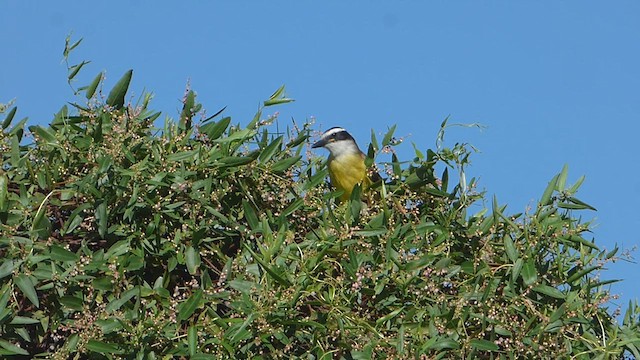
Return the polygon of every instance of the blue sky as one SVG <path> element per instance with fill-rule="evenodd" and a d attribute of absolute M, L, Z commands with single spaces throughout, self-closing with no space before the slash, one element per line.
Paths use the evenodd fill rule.
<path fill-rule="evenodd" d="M 583 174 L 587 178 L 577 197 L 599 209 L 596 213 L 583 213 L 584 218 L 596 217 L 595 236 L 597 245 L 611 250 L 616 243 L 629 250 L 640 243 L 638 207 L 640 192 L 637 142 L 640 126 L 640 2 L 551 1 L 543 2 L 472 1 L 369 1 L 363 2 L 259 1 L 211 2 L 114 1 L 97 3 L 82 1 L 51 2 L 30 0 L 0 2 L 0 103 L 16 98 L 20 117 L 29 116 L 31 123 L 48 123 L 63 104 L 75 100 L 66 82 L 66 68 L 61 60 L 65 36 L 85 39 L 72 55 L 72 61 L 91 60 L 75 85 L 85 85 L 100 71 L 106 71 L 108 90 L 129 67 L 135 69 L 131 95 L 138 96 L 145 90 L 155 93 L 153 107 L 175 118 L 181 106 L 180 102 L 187 80 L 211 114 L 223 106 L 235 122 L 247 123 L 261 102 L 283 83 L 296 102 L 268 111 L 280 113 L 280 123 L 285 126 L 293 116 L 299 123 L 314 116 L 319 131 L 337 125 L 346 127 L 365 148 L 371 129 L 383 134 L 390 125 L 397 124 L 397 133 L 408 141 L 398 149 L 400 158 L 411 159 L 413 141 L 420 149 L 433 148 L 439 123 L 448 115 L 456 123 L 483 123 L 485 130 L 454 128 L 447 133 L 448 144 L 470 142 L 481 151 L 473 157 L 469 175 L 480 178 L 480 186 L 516 214 L 535 204 L 550 179 L 568 163 L 572 182 Z M 625 279 L 612 290 L 622 298 L 614 303 L 625 307 L 629 299 L 640 298 L 639 264 L 618 261 L 601 277 Z"/>

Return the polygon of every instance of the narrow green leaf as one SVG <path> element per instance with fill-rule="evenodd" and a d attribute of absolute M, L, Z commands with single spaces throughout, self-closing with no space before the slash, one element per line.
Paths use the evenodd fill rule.
<path fill-rule="evenodd" d="M 77 261 L 80 257 L 76 254 L 57 245 L 52 245 L 50 251 L 50 255 L 52 260 L 59 261 Z"/>
<path fill-rule="evenodd" d="M 571 197 L 567 198 L 568 201 L 576 205 L 582 206 L 585 209 L 594 210 L 592 211 L 597 211 L 597 209 L 590 205 L 574 197 Z"/>
<path fill-rule="evenodd" d="M 59 299 L 59 300 L 62 305 L 70 309 L 78 311 L 82 311 L 83 309 L 83 303 L 84 305 L 83 299 L 79 298 L 75 296 L 64 296 Z"/>
<path fill-rule="evenodd" d="M 29 276 L 24 274 L 20 274 L 14 277 L 14 282 L 18 287 L 23 294 L 29 299 L 29 301 L 37 307 L 39 307 L 39 299 L 36 290 L 32 281 Z"/>
<path fill-rule="evenodd" d="M 561 172 L 558 176 L 556 184 L 556 190 L 560 192 L 564 191 L 568 174 L 568 166 L 569 165 L 565 164 Z"/>
<path fill-rule="evenodd" d="M 553 287 L 547 285 L 541 284 L 532 288 L 533 291 L 550 296 L 554 298 L 562 299 L 565 298 L 565 294 L 563 293 L 559 290 Z"/>
<path fill-rule="evenodd" d="M 20 316 L 16 316 L 11 320 L 10 324 L 15 325 L 25 325 L 36 324 L 40 323 L 40 320 L 35 319 L 27 317 Z"/>
<path fill-rule="evenodd" d="M 73 352 L 75 352 L 77 348 L 77 345 L 80 339 L 79 333 L 75 333 L 70 336 L 67 339 L 64 346 L 69 350 Z"/>
<path fill-rule="evenodd" d="M 577 235 L 571 235 L 566 238 L 565 239 L 575 243 L 581 244 L 595 250 L 599 251 L 599 248 L 591 241 L 589 241 Z"/>
<path fill-rule="evenodd" d="M 246 165 L 254 161 L 256 159 L 255 158 L 248 156 L 228 156 L 230 157 L 226 157 L 219 159 L 219 161 L 223 167 L 233 167 Z"/>
<path fill-rule="evenodd" d="M 106 101 L 107 105 L 111 106 L 117 109 L 122 108 L 125 103 L 125 97 L 128 90 L 129 86 L 132 76 L 133 70 L 130 68 L 114 86 L 108 96 Z"/>
<path fill-rule="evenodd" d="M 299 145 L 308 139 L 309 139 L 309 135 L 307 133 L 303 132 L 302 132 L 294 139 L 289 141 L 286 145 L 287 148 L 293 148 Z"/>
<path fill-rule="evenodd" d="M 8 113 L 4 120 L 2 124 L 2 130 L 7 129 L 13 119 L 17 111 L 17 107 L 14 106 Z"/>
<path fill-rule="evenodd" d="M 458 341 L 452 339 L 444 338 L 446 339 L 441 339 L 433 338 L 433 343 L 428 344 L 427 350 L 428 349 L 442 350 L 445 349 L 458 349 L 460 346 Z"/>
<path fill-rule="evenodd" d="M 568 193 L 573 194 L 577 192 L 577 191 L 585 180 L 585 176 L 583 174 L 576 182 L 575 184 L 574 184 L 568 189 L 567 190 Z"/>
<path fill-rule="evenodd" d="M 280 136 L 275 139 L 266 147 L 262 150 L 259 156 L 259 160 L 261 163 L 265 163 L 269 161 L 278 150 L 280 150 L 281 145 L 283 141 L 283 136 Z"/>
<path fill-rule="evenodd" d="M 558 181 L 559 175 L 555 175 L 549 182 L 540 200 L 540 205 L 543 206 L 550 205 L 552 202 L 552 195 L 555 189 L 556 185 Z"/>
<path fill-rule="evenodd" d="M 167 161 L 176 162 L 178 162 L 188 160 L 193 160 L 198 155 L 199 151 L 200 150 L 196 149 L 194 150 L 186 151 L 182 151 L 170 154 L 167 157 Z"/>
<path fill-rule="evenodd" d="M 211 120 L 219 115 L 225 110 L 227 106 L 225 106 L 219 110 L 214 114 L 211 116 L 210 116 L 204 120 L 203 119 L 203 123 L 205 123 Z"/>
<path fill-rule="evenodd" d="M 571 284 L 575 281 L 579 279 L 593 271 L 601 268 L 601 266 L 593 265 L 595 266 L 589 266 L 579 271 L 574 272 L 568 279 L 567 277 L 566 283 Z"/>
<path fill-rule="evenodd" d="M 81 38 L 77 41 L 71 45 L 69 45 L 71 38 L 72 37 L 68 36 L 65 41 L 65 48 L 63 53 L 65 57 L 67 57 L 71 51 L 75 49 L 76 47 L 80 45 L 80 44 L 83 40 L 83 38 Z"/>
<path fill-rule="evenodd" d="M 558 320 L 564 317 L 566 312 L 566 304 L 563 304 L 559 307 L 553 312 L 549 320 L 551 322 L 557 321 Z"/>
<path fill-rule="evenodd" d="M 211 140 L 216 140 L 222 136 L 229 125 L 231 121 L 231 117 L 224 117 L 218 121 L 205 124 L 199 127 L 199 132 L 205 134 Z"/>
<path fill-rule="evenodd" d="M 84 203 L 74 209 L 67 219 L 63 228 L 64 230 L 64 234 L 68 234 L 74 231 L 84 220 L 82 213 L 93 206 L 89 203 Z"/>
<path fill-rule="evenodd" d="M 264 101 L 264 105 L 265 107 L 279 104 L 286 103 L 294 101 L 294 100 L 290 98 L 286 98 L 284 95 L 285 87 L 285 85 L 283 85 L 275 91 L 270 97 L 269 100 Z"/>
<path fill-rule="evenodd" d="M 195 325 L 192 325 L 188 328 L 187 339 L 189 354 L 191 356 L 195 355 L 197 351 L 197 329 Z"/>
<path fill-rule="evenodd" d="M 491 341 L 490 341 L 483 339 L 471 339 L 470 343 L 472 347 L 478 350 L 485 351 L 497 351 L 500 349 L 498 345 Z"/>
<path fill-rule="evenodd" d="M 370 144 L 373 148 L 374 153 L 375 152 L 378 152 L 380 148 L 379 144 L 376 137 L 374 129 L 371 129 L 371 137 Z"/>
<path fill-rule="evenodd" d="M 281 97 L 285 90 L 285 85 L 281 85 L 270 97 L 269 100 L 274 100 L 280 97 Z"/>
<path fill-rule="evenodd" d="M 528 259 L 524 264 L 521 271 L 523 282 L 528 286 L 532 285 L 537 282 L 538 278 L 538 276 L 536 268 L 533 259 Z"/>
<path fill-rule="evenodd" d="M 1 266 L 0 267 L 0 279 L 12 274 L 14 269 L 15 269 L 16 264 L 15 263 L 12 259 L 5 259 Z"/>
<path fill-rule="evenodd" d="M 247 243 L 245 243 L 245 248 L 251 253 L 253 257 L 268 274 L 278 283 L 284 286 L 288 287 L 292 285 L 290 281 L 282 276 L 280 274 L 270 267 L 268 263 L 264 261 L 262 257 L 257 254 L 251 249 Z"/>
<path fill-rule="evenodd" d="M 53 132 L 51 128 L 37 125 L 29 126 L 29 130 L 36 135 L 38 139 L 43 140 L 46 144 L 51 145 L 57 145 L 58 142 L 54 132 Z"/>
<path fill-rule="evenodd" d="M 561 202 L 563 203 L 559 203 L 556 205 L 560 208 L 571 210 L 579 210 L 594 209 L 587 206 L 573 203 Z"/>
<path fill-rule="evenodd" d="M 0 212 L 4 212 L 7 210 L 8 204 L 8 181 L 7 177 L 3 174 L 0 174 Z"/>
<path fill-rule="evenodd" d="M 292 102 L 296 100 L 289 98 L 284 97 L 277 99 L 264 101 L 264 105 L 265 107 Z"/>
<path fill-rule="evenodd" d="M 296 156 L 294 157 L 286 158 L 276 162 L 271 166 L 271 170 L 277 173 L 286 171 L 287 170 L 301 159 L 301 156 Z"/>
<path fill-rule="evenodd" d="M 255 211 L 248 201 L 244 200 L 242 202 L 244 213 L 244 217 L 247 222 L 252 230 L 256 231 L 260 231 L 261 229 L 259 220 L 257 215 Z"/>
<path fill-rule="evenodd" d="M 83 61 L 79 64 L 77 64 L 70 67 L 69 70 L 68 81 L 73 80 L 82 68 L 83 66 L 90 63 L 90 61 Z"/>
<path fill-rule="evenodd" d="M 9 352 L 7 355 L 29 355 L 29 353 L 25 350 L 14 344 L 13 344 L 8 341 L 1 339 L 0 340 L 0 346 L 4 349 Z"/>
<path fill-rule="evenodd" d="M 108 223 L 107 207 L 106 202 L 102 201 L 96 206 L 95 215 L 98 227 L 98 232 L 101 237 L 105 236 L 107 231 Z"/>
<path fill-rule="evenodd" d="M 504 236 L 504 242 L 505 250 L 509 259 L 513 262 L 517 261 L 518 256 L 518 252 L 516 248 L 514 243 L 509 234 L 508 234 Z"/>
<path fill-rule="evenodd" d="M 103 354 L 122 354 L 125 352 L 116 345 L 104 342 L 91 339 L 87 342 L 86 348 L 91 351 Z"/>
<path fill-rule="evenodd" d="M 196 274 L 200 264 L 200 256 L 193 246 L 188 246 L 185 252 L 185 258 L 187 269 L 189 273 L 189 274 L 194 275 Z"/>
<path fill-rule="evenodd" d="M 135 296 L 140 293 L 138 287 L 135 287 L 128 290 L 121 294 L 120 298 L 112 301 L 106 306 L 105 310 L 110 313 L 114 311 L 119 310 L 123 305 L 131 300 Z"/>
<path fill-rule="evenodd" d="M 380 318 L 376 320 L 376 324 L 378 325 L 383 324 L 388 321 L 392 319 L 402 312 L 403 311 L 405 307 L 401 307 Z"/>
<path fill-rule="evenodd" d="M 381 144 L 383 148 L 390 144 L 392 139 L 397 125 L 394 124 L 387 132 L 384 136 Z"/>
<path fill-rule="evenodd" d="M 195 311 L 201 304 L 203 293 L 202 289 L 198 289 L 185 301 L 181 303 L 178 307 L 178 320 L 183 321 L 189 319 Z"/>
<path fill-rule="evenodd" d="M 101 71 L 93 80 L 88 86 L 85 92 L 85 95 L 87 99 L 91 99 L 95 93 L 99 84 L 103 77 L 103 73 Z"/>

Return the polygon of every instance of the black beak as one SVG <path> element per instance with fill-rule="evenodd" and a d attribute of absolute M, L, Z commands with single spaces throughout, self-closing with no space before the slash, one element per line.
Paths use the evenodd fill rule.
<path fill-rule="evenodd" d="M 327 143 L 324 139 L 320 139 L 320 140 L 314 143 L 311 147 L 314 148 L 323 147 Z"/>

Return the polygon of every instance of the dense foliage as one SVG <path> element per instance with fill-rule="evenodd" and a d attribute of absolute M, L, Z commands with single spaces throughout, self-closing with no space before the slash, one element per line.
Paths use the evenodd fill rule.
<path fill-rule="evenodd" d="M 7 109 L 0 136 L 0 352 L 3 356 L 69 358 L 154 358 L 177 356 L 196 358 L 291 358 L 327 359 L 410 358 L 608 358 L 639 357 L 638 307 L 631 303 L 621 325 L 608 313 L 608 280 L 598 279 L 601 267 L 616 257 L 617 249 L 607 253 L 587 238 L 590 224 L 580 219 L 579 211 L 594 209 L 574 196 L 583 179 L 569 186 L 566 167 L 550 181 L 537 206 L 523 214 L 508 215 L 494 198 L 489 208 L 470 215 L 468 209 L 485 198 L 465 176 L 470 147 L 462 143 L 447 149 L 442 141 L 447 122 L 443 122 L 434 150 L 420 150 L 424 144 L 416 144 L 414 160 L 401 162 L 392 151 L 399 143 L 390 129 L 379 142 L 373 131 L 368 161 L 392 154 L 381 170 L 385 181 L 365 195 L 356 189 L 350 202 L 338 203 L 326 181 L 324 158 L 309 153 L 310 124 L 294 124 L 280 133 L 277 117 L 258 114 L 245 126 L 233 125 L 223 111 L 207 118 L 193 91 L 186 91 L 183 110 L 177 122 L 167 118 L 162 129 L 153 128 L 160 114 L 150 109 L 148 95 L 137 104 L 128 103 L 126 96 L 133 73 L 129 70 L 106 96 L 102 94 L 103 74 L 78 91 L 87 101 L 60 109 L 49 126 L 26 126 L 26 120 L 15 122 L 16 107 Z M 281 88 L 263 104 L 267 107 L 289 102 Z M 85 62 L 70 67 L 69 80 L 74 78 Z M 456 184 L 449 184 L 449 170 L 456 173 Z M 66 45 L 65 56 L 79 43 Z"/>

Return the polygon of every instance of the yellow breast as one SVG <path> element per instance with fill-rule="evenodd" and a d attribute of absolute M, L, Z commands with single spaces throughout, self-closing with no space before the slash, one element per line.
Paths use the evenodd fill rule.
<path fill-rule="evenodd" d="M 355 153 L 357 154 L 345 154 L 338 157 L 329 157 L 328 167 L 331 183 L 337 189 L 345 192 L 339 197 L 343 202 L 349 199 L 355 185 L 361 183 L 363 187 L 369 186 L 366 175 L 367 173 L 364 160 L 364 155 Z"/>

